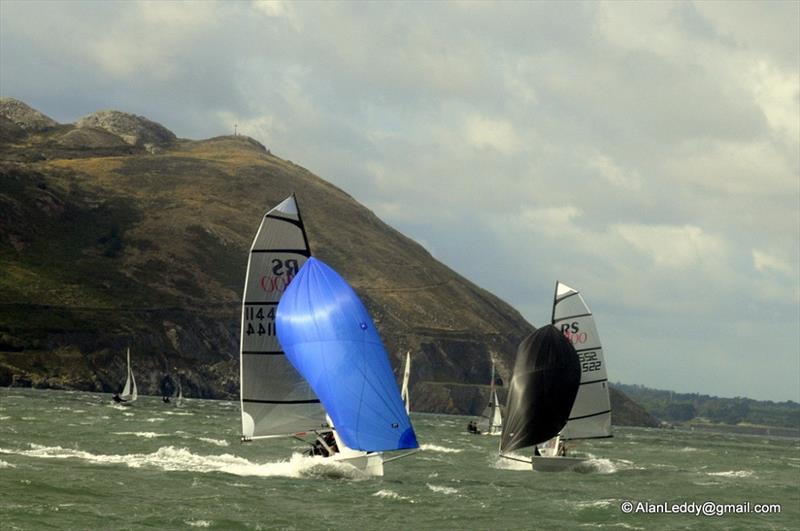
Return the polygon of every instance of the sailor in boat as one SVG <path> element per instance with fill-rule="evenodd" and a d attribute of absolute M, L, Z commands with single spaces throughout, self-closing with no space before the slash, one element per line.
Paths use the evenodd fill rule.
<path fill-rule="evenodd" d="M 166 395 L 165 394 L 162 398 L 162 401 L 165 403 L 169 403 L 170 401 L 170 397 Z"/>
<path fill-rule="evenodd" d="M 339 451 L 336 442 L 335 437 L 331 431 L 318 436 L 312 447 L 307 453 L 307 455 L 314 456 L 316 455 L 326 457 L 330 457 Z"/>
<path fill-rule="evenodd" d="M 557 454 L 559 456 L 566 457 L 567 453 L 566 445 L 563 441 L 559 441 L 559 446 Z"/>
<path fill-rule="evenodd" d="M 120 403 L 125 401 L 120 397 L 118 393 L 115 393 L 112 398 L 115 401 L 113 402 Z"/>

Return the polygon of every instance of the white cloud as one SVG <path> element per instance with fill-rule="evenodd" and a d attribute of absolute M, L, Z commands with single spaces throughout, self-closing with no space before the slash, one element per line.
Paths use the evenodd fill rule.
<path fill-rule="evenodd" d="M 658 226 L 635 224 L 618 224 L 611 228 L 615 232 L 638 252 L 650 259 L 654 265 L 670 268 L 687 269 L 701 264 L 718 263 L 724 261 L 725 246 L 722 240 L 706 233 L 699 227 L 689 225 L 681 226 L 672 226 L 664 225 Z"/>
<path fill-rule="evenodd" d="M 769 272 L 776 272 L 788 276 L 797 275 L 797 264 L 792 265 L 788 260 L 782 258 L 761 250 L 752 249 L 753 265 L 757 271 L 764 273 Z"/>

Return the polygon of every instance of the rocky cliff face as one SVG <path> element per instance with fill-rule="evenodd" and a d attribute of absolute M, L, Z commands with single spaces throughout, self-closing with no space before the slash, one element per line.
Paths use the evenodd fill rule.
<path fill-rule="evenodd" d="M 95 128 L 104 130 L 120 138 L 130 145 L 145 146 L 145 145 L 162 146 L 171 144 L 177 140 L 176 135 L 163 126 L 144 117 L 113 110 L 105 110 L 90 114 L 80 119 L 75 125 L 79 128 Z"/>
<path fill-rule="evenodd" d="M 37 132 L 58 126 L 58 122 L 18 100 L 11 98 L 4 97 L 0 99 L 0 115 L 19 127 L 25 131 L 32 132 Z"/>
<path fill-rule="evenodd" d="M 398 368 L 407 350 L 413 354 L 412 394 L 427 411 L 470 413 L 474 407 L 461 390 L 443 384 L 486 385 L 494 358 L 500 378 L 508 379 L 519 340 L 534 329 L 513 308 L 432 258 L 424 248 L 387 225 L 344 192 L 298 166 L 270 154 L 261 144 L 245 137 L 220 137 L 202 141 L 181 141 L 153 121 L 121 113 L 97 113 L 79 121 L 79 126 L 61 125 L 36 135 L 0 137 L 0 384 L 117 392 L 124 380 L 124 351 L 129 345 L 141 393 L 169 393 L 180 379 L 187 396 L 230 398 L 238 396 L 238 347 L 241 294 L 249 246 L 264 212 L 294 192 L 305 220 L 312 251 L 346 278 L 363 299 L 380 330 L 393 364 Z M 142 143 L 160 142 L 160 151 L 146 150 Z"/>

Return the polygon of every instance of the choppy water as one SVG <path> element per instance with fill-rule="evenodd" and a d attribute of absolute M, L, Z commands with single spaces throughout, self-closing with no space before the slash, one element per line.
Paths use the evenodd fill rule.
<path fill-rule="evenodd" d="M 411 414 L 423 450 L 414 456 L 386 464 L 384 478 L 361 478 L 345 465 L 332 465 L 319 458 L 302 457 L 303 444 L 287 439 L 241 445 L 238 441 L 238 403 L 187 399 L 181 407 L 163 404 L 158 397 L 142 397 L 130 408 L 111 404 L 110 395 L 0 388 L 0 529 L 349 529 L 430 529 L 687 528 L 796 529 L 800 518 L 800 440 L 643 429 L 616 429 L 614 438 L 583 443 L 579 449 L 594 457 L 581 472 L 533 473 L 524 464 L 497 458 L 497 437 L 466 435 L 464 417 Z M 625 500 L 657 502 L 781 503 L 781 514 L 730 514 L 712 517 L 669 514 L 624 514 L 619 507 Z"/>

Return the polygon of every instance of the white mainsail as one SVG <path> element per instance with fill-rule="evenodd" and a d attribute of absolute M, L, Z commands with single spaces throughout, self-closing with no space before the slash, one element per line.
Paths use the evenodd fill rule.
<path fill-rule="evenodd" d="M 402 384 L 401 391 L 401 397 L 405 405 L 406 414 L 410 413 L 410 396 L 409 392 L 410 368 L 411 364 L 410 357 L 410 351 L 407 353 Z"/>
<path fill-rule="evenodd" d="M 490 385 L 490 401 L 488 405 L 484 410 L 481 416 L 482 417 L 477 426 L 481 433 L 491 435 L 500 435 L 502 432 L 502 416 L 501 409 L 495 386 L 495 366 L 493 361 Z"/>
<path fill-rule="evenodd" d="M 563 283 L 557 281 L 553 305 L 552 324 L 570 339 L 578 354 L 581 364 L 581 380 L 579 389 L 567 423 L 560 433 L 561 439 L 581 439 L 611 437 L 611 412 L 606 367 L 601 344 L 592 313 L 579 292 Z"/>
<path fill-rule="evenodd" d="M 135 378 L 131 369 L 130 356 L 130 350 L 128 347 L 127 352 L 127 375 L 126 382 L 120 397 L 123 401 L 132 402 L 138 398 L 138 393 Z"/>
<path fill-rule="evenodd" d="M 293 195 L 265 214 L 249 252 L 242 308 L 240 355 L 240 397 L 243 439 L 283 436 L 326 428 L 325 411 L 311 388 L 286 358 L 277 338 L 275 324 L 275 311 L 283 292 L 310 255 L 309 247 L 304 226 Z"/>

